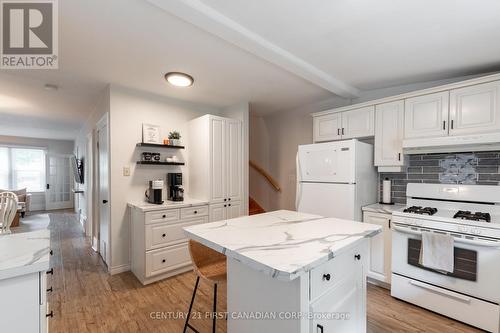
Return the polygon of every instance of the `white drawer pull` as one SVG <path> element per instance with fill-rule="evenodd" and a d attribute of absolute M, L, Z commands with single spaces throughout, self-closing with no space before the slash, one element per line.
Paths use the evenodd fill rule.
<path fill-rule="evenodd" d="M 410 284 L 439 294 L 456 299 L 463 302 L 470 303 L 471 299 L 471 298 L 454 293 L 451 292 L 440 288 L 429 285 L 416 281 L 409 281 Z"/>

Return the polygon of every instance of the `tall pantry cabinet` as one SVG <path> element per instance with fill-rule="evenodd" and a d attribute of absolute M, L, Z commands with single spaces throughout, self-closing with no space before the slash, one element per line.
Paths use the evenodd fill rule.
<path fill-rule="evenodd" d="M 190 151 L 188 167 L 189 171 L 189 195 L 194 198 L 209 201 L 209 215 L 210 221 L 216 221 L 238 217 L 244 214 L 243 199 L 243 139 L 242 122 L 238 120 L 211 115 L 205 115 L 191 121 L 189 127 L 189 139 Z"/>

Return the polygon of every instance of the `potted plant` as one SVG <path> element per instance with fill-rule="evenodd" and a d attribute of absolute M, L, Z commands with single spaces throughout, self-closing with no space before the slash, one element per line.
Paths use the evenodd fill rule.
<path fill-rule="evenodd" d="M 177 146 L 181 144 L 180 140 L 181 138 L 181 136 L 179 132 L 177 131 L 173 131 L 169 133 L 168 137 L 171 145 Z"/>

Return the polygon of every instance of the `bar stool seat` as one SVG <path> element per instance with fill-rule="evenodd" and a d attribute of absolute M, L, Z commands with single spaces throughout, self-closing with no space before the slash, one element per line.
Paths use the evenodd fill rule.
<path fill-rule="evenodd" d="M 186 333 L 188 328 L 197 333 L 199 333 L 193 326 L 189 324 L 189 321 L 200 278 L 213 285 L 214 291 L 213 314 L 216 314 L 217 297 L 217 290 L 218 284 L 227 282 L 227 271 L 226 256 L 203 245 L 196 241 L 190 240 L 189 243 L 189 251 L 193 263 L 193 267 L 197 277 L 183 332 Z M 216 333 L 216 315 L 213 315 L 213 323 L 212 332 Z"/>

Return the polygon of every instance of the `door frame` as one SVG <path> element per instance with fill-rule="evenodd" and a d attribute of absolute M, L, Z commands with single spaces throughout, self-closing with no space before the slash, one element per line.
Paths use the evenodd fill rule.
<path fill-rule="evenodd" d="M 45 191 L 45 210 L 71 209 L 72 207 L 74 210 L 75 204 L 74 196 L 72 192 L 74 188 L 74 182 L 72 179 L 71 160 L 68 164 L 69 167 L 68 172 L 70 179 L 70 194 L 69 199 L 70 197 L 71 207 L 59 207 L 49 208 L 48 206 L 50 193 L 48 192 L 51 190 L 47 189 Z M 49 161 L 51 156 L 65 158 L 70 159 L 74 156 L 70 154 L 64 154 L 45 152 L 45 162 L 46 184 L 49 185 L 49 176 L 50 168 Z"/>
<path fill-rule="evenodd" d="M 94 221 L 93 210 L 93 149 L 93 139 L 92 132 L 87 135 L 86 139 L 85 152 L 86 160 L 84 160 L 85 166 L 84 174 L 85 183 L 84 185 L 85 191 L 84 195 L 86 199 L 86 236 L 91 238 L 91 244 L 93 248 L 93 234 L 94 230 L 93 225 Z"/>
<path fill-rule="evenodd" d="M 100 178 L 100 160 L 99 137 L 99 131 L 103 128 L 107 127 L 108 153 L 108 163 L 107 167 L 108 171 L 108 203 L 109 207 L 108 212 L 108 238 L 107 242 L 109 250 L 105 253 L 107 258 L 103 258 L 108 267 L 108 272 L 111 265 L 111 206 L 110 167 L 110 137 L 109 116 L 109 112 L 106 112 L 96 124 L 95 132 L 96 134 L 96 148 L 95 152 L 96 168 L 96 200 L 94 200 L 96 207 L 96 222 L 97 245 L 98 252 L 102 255 L 100 246 L 101 242 L 100 228 L 101 224 L 100 218 L 101 214 L 101 200 L 100 187 L 101 183 Z"/>

